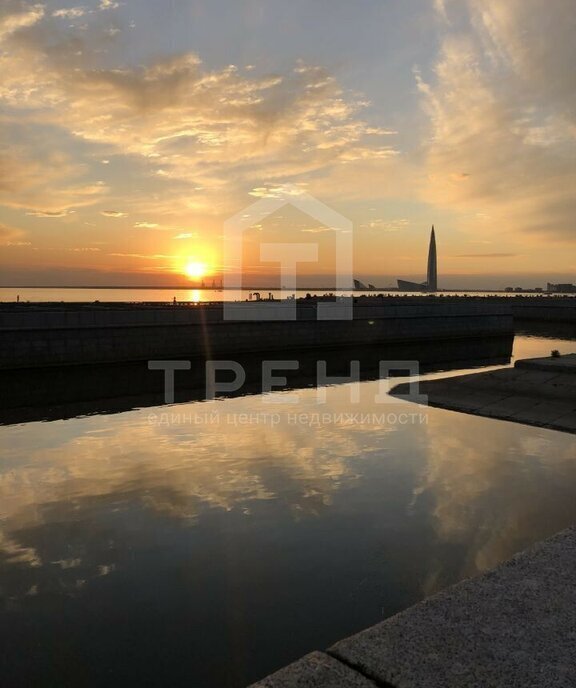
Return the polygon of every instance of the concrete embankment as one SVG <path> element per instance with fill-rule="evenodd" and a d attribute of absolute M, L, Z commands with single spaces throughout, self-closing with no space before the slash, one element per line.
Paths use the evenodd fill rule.
<path fill-rule="evenodd" d="M 576 528 L 571 528 L 513 558 L 487 574 L 461 583 L 377 625 L 338 643 L 324 652 L 315 652 L 255 684 L 253 688 L 509 688 L 569 688 L 576 685 L 576 585 L 574 578 L 576 567 Z"/>
<path fill-rule="evenodd" d="M 429 405 L 472 414 L 491 417 L 568 432 L 576 434 L 576 353 L 559 357 L 518 360 L 514 367 L 420 382 L 419 393 L 427 396 Z M 408 393 L 408 385 L 400 384 L 391 391 L 392 395 L 402 396 Z"/>
<path fill-rule="evenodd" d="M 514 319 L 517 320 L 566 323 L 572 323 L 576 326 L 576 298 L 570 297 L 559 297 L 517 296 L 515 297 L 508 297 L 512 308 Z M 501 302 L 507 299 L 505 297 L 498 300 Z"/>
<path fill-rule="evenodd" d="M 158 406 L 165 403 L 164 374 L 163 370 L 148 370 L 148 361 L 136 361 L 8 369 L 1 370 L 0 424 L 72 417 L 85 414 L 119 412 L 138 407 Z M 314 386 L 319 383 L 318 370 L 319 360 L 330 378 L 350 376 L 351 361 L 360 361 L 358 373 L 361 380 L 375 380 L 381 377 L 381 361 L 418 361 L 420 372 L 444 371 L 486 365 L 504 365 L 510 361 L 513 337 L 505 335 L 464 340 L 460 339 L 383 343 L 379 345 L 320 349 L 304 351 L 255 353 L 227 356 L 242 367 L 246 378 L 240 388 L 218 396 L 230 396 L 261 393 L 264 388 L 263 360 L 269 361 L 286 380 L 285 390 Z M 175 375 L 175 403 L 206 399 L 206 362 L 199 358 L 190 360 L 190 370 L 179 370 Z M 296 360 L 297 368 L 286 367 L 286 358 Z"/>
<path fill-rule="evenodd" d="M 223 304 L 169 306 L 102 304 L 3 305 L 0 309 L 0 368 L 7 369 L 175 358 L 213 357 L 252 352 L 274 352 L 375 345 L 406 342 L 438 342 L 444 340 L 462 340 L 460 360 L 477 359 L 474 342 L 484 338 L 512 336 L 513 328 L 510 306 L 506 304 L 452 299 L 370 298 L 354 300 L 352 320 L 318 319 L 322 301 L 238 303 L 235 311 L 224 313 Z M 247 320 L 247 316 L 261 319 Z"/>

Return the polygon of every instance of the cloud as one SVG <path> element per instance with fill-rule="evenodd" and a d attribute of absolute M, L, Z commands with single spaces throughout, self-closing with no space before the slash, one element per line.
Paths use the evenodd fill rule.
<path fill-rule="evenodd" d="M 198 234 L 196 233 L 182 233 L 172 237 L 176 240 L 181 240 L 193 238 L 197 238 Z"/>
<path fill-rule="evenodd" d="M 29 6 L 17 5 L 8 1 L 5 12 L 0 11 L 0 43 L 13 34 L 22 29 L 33 26 L 41 20 L 45 13 L 44 6 L 40 4 Z"/>
<path fill-rule="evenodd" d="M 98 6 L 97 10 L 87 8 L 83 6 L 68 8 L 62 8 L 52 12 L 52 16 L 58 18 L 65 18 L 70 19 L 79 18 L 89 14 L 92 14 L 96 11 L 102 11 L 110 9 L 117 9 L 120 5 L 119 3 L 112 0 L 101 0 Z"/>
<path fill-rule="evenodd" d="M 115 218 L 122 218 L 127 216 L 127 213 L 121 211 L 111 210 L 105 210 L 100 212 L 100 214 L 106 217 Z"/>
<path fill-rule="evenodd" d="M 172 258 L 176 257 L 172 255 L 160 254 L 148 254 L 132 253 L 128 253 L 115 252 L 107 255 L 118 257 L 124 257 L 144 259 L 151 260 L 157 260 L 164 259 Z"/>
<path fill-rule="evenodd" d="M 573 1 L 565 0 L 545 4 L 536 0 L 467 0 L 466 4 L 449 0 L 442 4 L 450 19 L 450 25 L 445 32 L 433 79 L 426 83 L 417 75 L 423 102 L 431 124 L 431 135 L 427 148 L 428 185 L 424 197 L 433 203 L 461 210 L 490 209 L 494 231 L 532 232 L 568 240 L 575 240 L 573 219 L 576 214 L 576 198 L 573 193 L 576 182 L 576 170 L 573 162 L 576 151 L 576 92 L 573 87 L 573 65 L 576 61 L 576 44 L 572 39 L 574 23 L 566 19 L 573 16 Z M 462 20 L 462 5 L 467 9 L 467 16 Z"/>
<path fill-rule="evenodd" d="M 64 8 L 53 11 L 52 14 L 53 17 L 70 19 L 82 17 L 86 14 L 86 8 L 82 7 L 75 7 L 71 8 Z"/>
<path fill-rule="evenodd" d="M 408 219 L 404 218 L 389 220 L 378 218 L 367 222 L 360 225 L 361 228 L 376 229 L 388 232 L 394 232 L 408 227 L 410 223 Z"/>
<path fill-rule="evenodd" d="M 510 253 L 485 253 L 481 254 L 462 254 L 454 256 L 457 258 L 505 258 L 518 257 L 520 254 Z"/>
<path fill-rule="evenodd" d="M 31 128 L 6 123 L 0 120 L 0 130 L 11 143 L 0 145 L 0 204 L 8 207 L 36 211 L 41 216 L 62 216 L 72 209 L 91 205 L 107 192 L 108 188 L 102 181 L 81 181 L 86 175 L 86 169 L 84 165 L 74 160 L 73 156 L 55 145 L 53 139 Z"/>
<path fill-rule="evenodd" d="M 64 209 L 62 210 L 50 211 L 40 210 L 34 211 L 30 211 L 26 213 L 27 215 L 42 218 L 52 218 L 50 219 L 65 217 L 76 212 L 72 210 Z"/>
<path fill-rule="evenodd" d="M 134 227 L 137 228 L 150 229 L 154 229 L 159 228 L 159 224 L 145 221 L 142 221 L 134 223 Z"/>
<path fill-rule="evenodd" d="M 28 245 L 28 242 L 21 242 L 20 239 L 24 236 L 24 232 L 20 229 L 8 226 L 0 223 L 0 245 L 4 246 L 23 245 Z"/>
<path fill-rule="evenodd" d="M 0 76 L 0 103 L 5 107 L 8 118 L 34 128 L 39 124 L 53 127 L 74 141 L 102 151 L 98 156 L 118 155 L 142 165 L 148 178 L 164 184 L 161 202 L 171 203 L 173 212 L 203 211 L 217 213 L 228 210 L 235 197 L 264 178 L 271 184 L 311 175 L 328 175 L 333 168 L 375 163 L 395 157 L 397 150 L 380 140 L 393 132 L 367 123 L 360 116 L 367 102 L 343 90 L 332 75 L 322 68 L 299 63 L 294 70 L 283 73 L 259 75 L 232 67 L 208 69 L 197 54 L 188 53 L 166 58 L 141 67 L 95 65 L 99 55 L 90 42 L 92 34 L 61 26 L 57 31 L 42 20 L 43 11 L 24 13 L 13 10 L 4 19 L 6 26 L 22 28 L 7 32 Z M 117 5 L 104 0 L 99 7 L 107 10 Z M 157 201 L 134 189 L 150 203 Z M 101 33 L 99 41 L 114 40 Z"/>
<path fill-rule="evenodd" d="M 268 183 L 264 186 L 253 188 L 249 193 L 249 195 L 259 198 L 283 198 L 287 196 L 298 196 L 303 195 L 307 192 L 303 185 L 276 184 Z"/>

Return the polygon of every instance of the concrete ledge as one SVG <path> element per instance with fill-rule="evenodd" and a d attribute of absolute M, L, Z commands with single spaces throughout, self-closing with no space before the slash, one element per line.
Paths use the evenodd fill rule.
<path fill-rule="evenodd" d="M 539 358 L 525 359 L 520 360 L 515 363 L 515 368 L 521 369 L 536 370 L 547 372 L 560 372 L 568 374 L 576 374 L 576 354 L 562 355 L 564 356 Z"/>
<path fill-rule="evenodd" d="M 482 416 L 491 417 L 568 432 L 576 434 L 576 354 L 558 358 L 528 359 L 518 361 L 513 369 L 508 368 L 487 372 L 470 374 L 420 382 L 419 389 L 420 393 L 427 396 L 429 405 Z M 392 389 L 391 394 L 400 396 L 408 394 L 409 388 L 407 384 L 401 384 Z"/>
<path fill-rule="evenodd" d="M 459 584 L 366 631 L 336 644 L 330 652 L 362 672 L 402 688 L 573 688 L 576 684 L 576 528 L 571 528 L 515 557 L 488 574 Z"/>
<path fill-rule="evenodd" d="M 365 678 L 339 661 L 324 653 L 318 652 L 313 652 L 257 683 L 253 684 L 252 688 L 375 688 L 376 684 Z"/>

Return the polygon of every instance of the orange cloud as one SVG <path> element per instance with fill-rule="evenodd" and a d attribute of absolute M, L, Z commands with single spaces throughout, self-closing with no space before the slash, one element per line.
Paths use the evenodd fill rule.
<path fill-rule="evenodd" d="M 573 15 L 573 3 L 569 0 L 543 4 L 537 0 L 468 0 L 464 3 L 445 0 L 438 4 L 439 13 L 448 21 L 434 77 L 428 84 L 418 77 L 423 100 L 430 119 L 432 134 L 427 150 L 428 183 L 424 195 L 430 202 L 462 211 L 490 210 L 492 231 L 547 233 L 568 241 L 574 238 L 576 168 L 573 163 L 576 149 L 576 97 L 573 85 L 573 65 L 576 60 L 576 45 L 572 38 L 572 26 L 565 18 Z M 467 22 L 460 19 L 463 4 L 468 10 Z M 490 231 L 490 226 L 483 225 L 482 232 Z"/>

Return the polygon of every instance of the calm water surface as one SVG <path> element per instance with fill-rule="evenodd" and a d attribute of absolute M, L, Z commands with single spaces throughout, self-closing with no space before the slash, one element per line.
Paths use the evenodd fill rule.
<path fill-rule="evenodd" d="M 0 683 L 4 686 L 185 686 L 189 688 L 239 688 L 307 652 L 327 645 L 383 618 L 464 577 L 490 568 L 520 549 L 576 521 L 576 448 L 573 436 L 505 422 L 412 405 L 375 404 L 378 382 L 362 383 L 360 404 L 351 407 L 349 385 L 329 387 L 325 404 L 318 408 L 315 390 L 247 397 L 0 428 Z M 516 357 L 574 351 L 576 342 L 519 336 L 516 343 Z M 313 427 L 295 418 L 320 411 L 332 420 Z M 394 422 L 395 413 L 418 413 L 417 422 Z M 248 422 L 261 414 L 276 414 L 277 424 Z M 364 422 L 347 422 L 344 413 L 364 413 Z"/>

